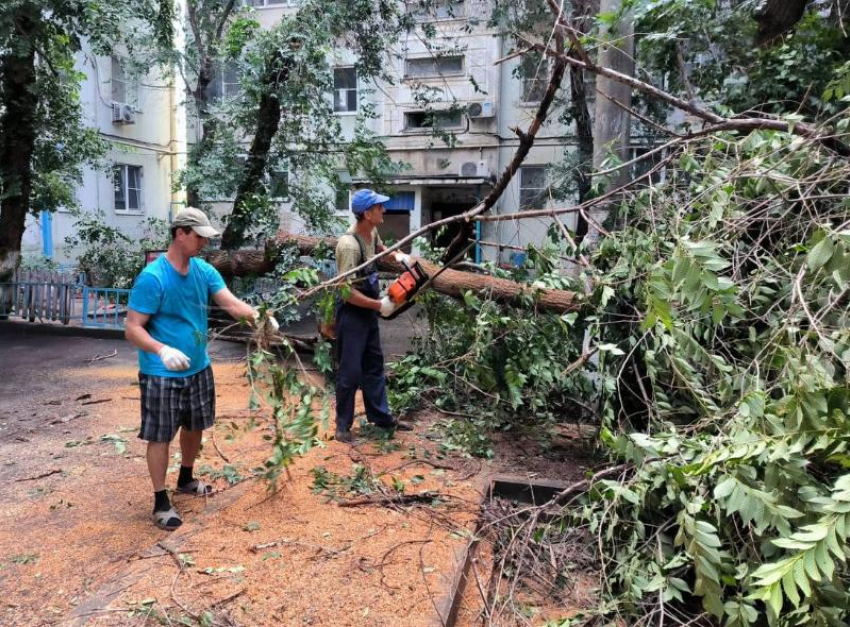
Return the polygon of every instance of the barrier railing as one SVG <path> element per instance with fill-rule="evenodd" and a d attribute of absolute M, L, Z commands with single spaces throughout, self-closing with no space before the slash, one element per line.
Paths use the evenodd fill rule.
<path fill-rule="evenodd" d="M 115 328 L 123 328 L 127 312 L 130 293 L 129 289 L 93 287 L 83 286 L 82 291 L 82 299 L 83 303 L 82 314 L 82 323 L 84 327 Z"/>

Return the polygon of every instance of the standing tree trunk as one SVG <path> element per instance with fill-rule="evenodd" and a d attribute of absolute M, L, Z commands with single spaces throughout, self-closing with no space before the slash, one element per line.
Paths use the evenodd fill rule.
<path fill-rule="evenodd" d="M 242 244 L 244 233 L 248 226 L 252 215 L 251 200 L 254 193 L 261 185 L 273 139 L 277 133 L 281 117 L 281 107 L 277 92 L 280 86 L 288 80 L 291 61 L 279 50 L 269 62 L 269 67 L 263 79 L 264 90 L 259 106 L 257 126 L 244 169 L 242 179 L 238 187 L 232 211 L 222 236 L 221 245 L 222 249 L 233 249 Z"/>
<path fill-rule="evenodd" d="M 213 63 L 209 57 L 205 57 L 199 67 L 196 87 L 192 93 L 198 117 L 201 121 L 201 134 L 191 154 L 194 161 L 198 162 L 202 160 L 211 147 L 214 140 L 217 126 L 216 120 L 209 115 L 209 105 L 210 101 L 209 86 L 213 79 Z M 201 207 L 201 200 L 199 190 L 193 185 L 186 185 L 187 205 L 194 207 Z"/>
<path fill-rule="evenodd" d="M 612 152 L 620 161 L 627 161 L 629 157 L 630 129 L 630 115 L 624 107 L 630 107 L 632 89 L 627 85 L 597 74 L 597 96 L 595 106 L 593 165 L 594 170 L 602 169 L 602 165 Z M 598 65 L 630 76 L 634 76 L 634 30 L 630 16 L 626 15 L 617 20 L 609 29 L 600 33 L 603 43 L 599 53 Z M 620 11 L 621 0 L 601 0 L 600 13 L 616 14 Z M 629 170 L 623 167 L 610 178 L 610 186 L 614 187 L 629 182 Z M 611 205 L 600 207 L 592 212 L 593 220 L 598 224 L 606 221 Z M 598 243 L 599 230 L 592 226 L 587 232 L 588 246 L 593 249 Z"/>
<path fill-rule="evenodd" d="M 210 87 L 215 78 L 217 50 L 227 24 L 236 6 L 236 0 L 229 0 L 222 5 L 220 1 L 212 2 L 205 2 L 197 0 L 188 0 L 187 5 L 187 17 L 194 36 L 193 44 L 197 50 L 199 61 L 197 72 L 197 82 L 195 88 L 191 93 L 201 125 L 201 132 L 198 142 L 192 151 L 191 158 L 197 162 L 203 159 L 212 146 L 217 130 L 217 121 L 210 114 L 209 109 L 212 98 Z M 202 199 L 197 188 L 193 185 L 188 185 L 186 190 L 188 206 L 200 207 Z"/>
<path fill-rule="evenodd" d="M 576 129 L 578 161 L 575 173 L 579 204 L 587 200 L 591 187 L 590 171 L 592 167 L 593 153 L 593 125 L 588 106 L 588 89 L 584 70 L 576 66 L 570 66 L 571 101 L 569 105 Z M 578 0 L 574 2 L 573 24 L 578 31 L 583 33 L 587 32 L 590 14 L 596 12 L 591 10 L 592 0 Z M 580 244 L 587 232 L 588 224 L 583 215 L 579 214 L 576 226 L 576 242 Z M 569 55 L 579 59 L 578 51 L 572 49 Z"/>
<path fill-rule="evenodd" d="M 756 46 L 768 46 L 779 39 L 783 35 L 790 31 L 800 20 L 803 16 L 810 0 L 768 0 L 755 15 L 755 19 L 760 24 L 755 40 Z"/>
<path fill-rule="evenodd" d="M 32 162 L 36 137 L 36 113 L 39 99 L 36 82 L 35 49 L 32 45 L 37 17 L 32 14 L 32 6 L 24 5 L 16 20 L 17 27 L 20 32 L 22 45 L 5 53 L 0 59 L 0 80 L 2 84 L 2 93 L 6 94 L 6 107 L 0 118 L 0 179 L 2 183 L 0 199 L 0 313 L 8 312 L 11 299 L 11 291 L 1 285 L 10 281 L 20 262 L 22 240 L 32 192 Z"/>

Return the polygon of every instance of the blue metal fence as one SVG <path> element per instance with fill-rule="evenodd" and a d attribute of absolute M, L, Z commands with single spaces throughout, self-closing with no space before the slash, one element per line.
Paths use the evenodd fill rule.
<path fill-rule="evenodd" d="M 126 289 L 93 287 L 83 286 L 82 291 L 83 308 L 82 315 L 82 323 L 84 327 L 111 328 L 123 328 L 128 306 L 130 290 Z"/>
<path fill-rule="evenodd" d="M 84 286 L 82 274 L 74 272 L 38 271 L 18 271 L 10 283 L 0 284 L 0 317 L 15 317 L 34 322 L 56 321 L 66 325 L 79 324 L 85 327 L 123 328 L 127 312 L 130 290 Z"/>

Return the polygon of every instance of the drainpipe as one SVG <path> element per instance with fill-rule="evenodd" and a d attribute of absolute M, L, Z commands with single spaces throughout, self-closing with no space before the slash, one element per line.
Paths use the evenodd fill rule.
<path fill-rule="evenodd" d="M 482 251 L 480 243 L 481 239 L 481 231 L 482 221 L 475 221 L 475 264 L 481 264 L 481 253 Z M 476 185 L 476 205 L 481 202 L 481 184 Z"/>
<path fill-rule="evenodd" d="M 185 100 L 186 89 L 181 72 L 174 68 L 169 95 L 169 103 L 170 139 L 169 143 L 170 161 L 169 184 L 171 191 L 168 220 L 172 219 L 175 213 L 185 206 L 186 202 L 185 190 L 174 188 L 174 178 L 178 172 L 184 168 L 186 163 L 187 141 L 187 130 Z M 174 41 L 175 49 L 182 50 L 185 46 L 184 18 L 185 14 L 185 0 L 176 0 L 173 23 Z"/>
<path fill-rule="evenodd" d="M 45 258 L 52 259 L 53 255 L 53 239 L 52 216 L 51 212 L 44 209 L 41 213 L 42 241 L 42 251 Z"/>

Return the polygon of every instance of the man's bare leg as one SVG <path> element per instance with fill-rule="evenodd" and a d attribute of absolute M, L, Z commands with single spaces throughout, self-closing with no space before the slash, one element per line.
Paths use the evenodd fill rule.
<path fill-rule="evenodd" d="M 165 489 L 165 480 L 167 471 L 169 455 L 169 442 L 148 442 L 146 456 L 148 468 L 151 478 L 154 492 L 158 492 Z"/>

